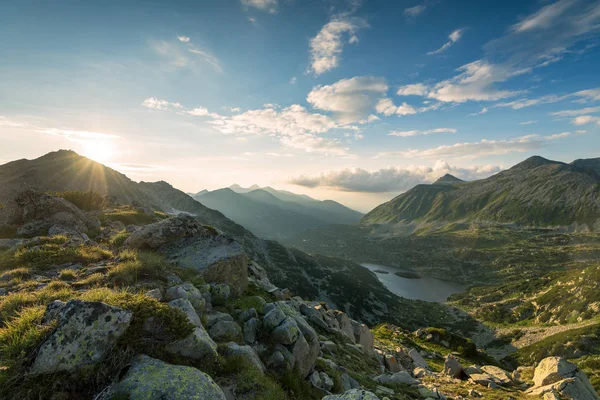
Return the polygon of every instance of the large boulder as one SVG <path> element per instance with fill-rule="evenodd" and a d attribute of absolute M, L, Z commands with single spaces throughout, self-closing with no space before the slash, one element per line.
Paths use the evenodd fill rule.
<path fill-rule="evenodd" d="M 355 340 L 356 343 L 362 345 L 365 353 L 370 352 L 373 348 L 374 342 L 374 338 L 373 334 L 365 324 L 362 324 L 356 321 L 352 320 L 351 322 L 352 324 Z"/>
<path fill-rule="evenodd" d="M 160 399 L 165 400 L 197 400 L 201 399 L 226 400 L 225 394 L 213 380 L 210 376 L 192 367 L 173 365 L 143 355 L 136 358 L 122 379 L 113 390 L 114 397 L 135 400 Z"/>
<path fill-rule="evenodd" d="M 166 347 L 166 351 L 172 354 L 180 355 L 191 359 L 202 360 L 208 358 L 216 359 L 218 355 L 217 350 L 218 346 L 211 338 L 204 328 L 201 326 L 195 328 L 193 332 L 183 339 L 171 343 Z"/>
<path fill-rule="evenodd" d="M 132 233 L 125 243 L 127 247 L 141 249 L 145 248 L 156 249 L 165 255 L 171 261 L 182 267 L 197 270 L 207 282 L 226 283 L 230 286 L 234 294 L 240 295 L 246 288 L 248 284 L 248 259 L 241 245 L 232 238 L 226 235 L 220 234 L 212 228 L 203 226 L 191 216 L 183 214 L 166 219 L 159 222 L 143 226 Z"/>
<path fill-rule="evenodd" d="M 218 342 L 222 342 L 234 340 L 239 340 L 242 336 L 242 329 L 239 324 L 233 321 L 227 321 L 223 320 L 216 323 L 209 328 L 210 337 Z"/>
<path fill-rule="evenodd" d="M 555 392 L 568 399 L 587 400 L 598 400 L 600 398 L 584 373 L 578 369 L 576 365 L 560 357 L 547 357 L 541 361 L 535 369 L 533 378 L 534 386 L 526 392 L 531 395 L 543 395 L 550 392 Z"/>
<path fill-rule="evenodd" d="M 429 365 L 416 349 L 412 349 L 408 352 L 408 356 L 412 359 L 413 364 L 418 367 L 423 367 L 421 368 L 429 369 Z"/>
<path fill-rule="evenodd" d="M 266 373 L 266 369 L 259 356 L 255 349 L 250 346 L 246 345 L 242 346 L 232 342 L 225 345 L 225 350 L 226 354 L 240 357 L 249 362 L 249 364 L 253 366 L 262 373 Z"/>
<path fill-rule="evenodd" d="M 41 345 L 31 371 L 32 374 L 43 374 L 64 371 L 72 371 L 82 366 L 100 361 L 126 331 L 133 316 L 132 312 L 115 307 L 99 302 L 88 302 L 77 300 L 71 300 L 61 309 L 57 328 Z"/>
<path fill-rule="evenodd" d="M 488 374 L 493 377 L 494 381 L 499 385 L 504 386 L 509 386 L 513 384 L 510 374 L 506 371 L 498 367 L 491 365 L 485 365 L 480 368 L 483 372 Z"/>
<path fill-rule="evenodd" d="M 53 196 L 49 194 L 29 189 L 22 192 L 8 202 L 0 211 L 0 227 L 5 226 L 16 228 L 18 234 L 26 236 L 32 236 L 46 234 L 52 227 L 53 233 L 86 233 L 88 230 L 86 223 L 86 217 L 81 210 L 68 201 L 62 198 Z"/>
<path fill-rule="evenodd" d="M 461 364 L 452 354 L 448 354 L 445 360 L 443 373 L 453 378 L 462 379 L 466 378 L 466 374 Z"/>
<path fill-rule="evenodd" d="M 369 391 L 362 389 L 352 389 L 347 391 L 342 394 L 330 395 L 326 396 L 321 400 L 381 400 L 375 394 Z"/>
<path fill-rule="evenodd" d="M 187 282 L 180 285 L 173 286 L 168 289 L 165 294 L 166 300 L 169 301 L 177 299 L 184 299 L 189 301 L 194 308 L 196 310 L 201 312 L 204 311 L 206 305 L 206 301 L 199 289 L 195 287 L 192 283 Z"/>

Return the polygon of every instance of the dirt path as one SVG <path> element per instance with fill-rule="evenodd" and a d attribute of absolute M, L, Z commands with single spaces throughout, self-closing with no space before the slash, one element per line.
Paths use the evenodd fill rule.
<path fill-rule="evenodd" d="M 518 349 L 538 342 L 548 337 L 559 333 L 592 325 L 600 323 L 598 320 L 590 320 L 579 323 L 560 325 L 545 327 L 502 328 L 496 330 L 497 335 L 509 334 L 516 329 L 520 329 L 524 334 L 522 337 L 512 343 L 512 345 Z"/>

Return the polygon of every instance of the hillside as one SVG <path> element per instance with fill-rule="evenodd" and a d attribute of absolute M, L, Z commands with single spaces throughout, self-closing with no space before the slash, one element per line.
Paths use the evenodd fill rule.
<path fill-rule="evenodd" d="M 241 243 L 246 252 L 265 267 L 276 284 L 288 288 L 300 295 L 329 302 L 337 308 L 350 310 L 351 314 L 365 321 L 374 323 L 388 317 L 397 323 L 401 318 L 407 323 L 413 323 L 425 308 L 431 319 L 445 318 L 442 306 L 405 300 L 393 295 L 379 282 L 375 276 L 353 262 L 320 256 L 312 256 L 297 250 L 289 250 L 277 242 L 260 239 L 243 227 L 227 218 L 219 212 L 203 206 L 188 195 L 165 182 L 134 182 L 121 173 L 79 155 L 74 152 L 61 150 L 46 155 L 34 160 L 21 160 L 0 166 L 0 203 L 5 203 L 23 188 L 34 188 L 45 191 L 61 192 L 71 190 L 87 191 L 93 188 L 103 195 L 113 196 L 118 203 L 145 205 L 170 214 L 187 213 L 192 215 L 203 224 L 212 226 L 232 236 Z M 354 300 L 349 302 L 349 293 Z M 140 213 L 132 212 L 134 217 Z M 391 313 L 392 308 L 398 311 Z"/>
<path fill-rule="evenodd" d="M 591 228 L 598 225 L 600 218 L 600 177 L 592 168 L 598 164 L 597 160 L 579 160 L 570 165 L 537 157 L 532 157 L 509 169 L 485 179 L 471 182 L 449 184 L 445 182 L 439 182 L 429 185 L 419 185 L 370 211 L 360 222 L 365 225 L 380 224 L 433 223 L 438 224 L 461 221 L 485 221 L 537 226 L 555 226 L 586 225 Z"/>
<path fill-rule="evenodd" d="M 357 222 L 363 215 L 331 200 L 322 201 L 316 200 L 304 195 L 299 195 L 285 191 L 278 191 L 269 187 L 256 190 L 256 186 L 246 189 L 234 184 L 233 189 L 226 188 L 194 195 L 194 199 L 208 207 L 219 211 L 234 221 L 244 226 L 260 237 L 281 240 L 286 239 L 298 233 L 311 228 L 333 224 L 351 224 Z"/>

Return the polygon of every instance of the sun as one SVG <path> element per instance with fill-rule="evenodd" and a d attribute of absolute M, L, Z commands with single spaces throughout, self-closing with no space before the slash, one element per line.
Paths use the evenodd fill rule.
<path fill-rule="evenodd" d="M 108 140 L 90 140 L 82 143 L 83 147 L 83 155 L 93 160 L 101 163 L 105 163 L 111 161 L 115 154 L 116 150 L 112 141 Z"/>

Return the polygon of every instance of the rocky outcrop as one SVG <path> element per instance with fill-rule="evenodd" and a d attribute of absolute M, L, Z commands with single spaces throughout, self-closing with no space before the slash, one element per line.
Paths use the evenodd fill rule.
<path fill-rule="evenodd" d="M 113 390 L 115 398 L 127 398 L 131 400 L 146 400 L 151 399 L 174 400 L 195 400 L 199 399 L 226 400 L 225 394 L 213 380 L 210 376 L 192 367 L 173 365 L 142 355 L 135 359 L 124 376 Z"/>
<path fill-rule="evenodd" d="M 143 226 L 132 233 L 125 243 L 126 247 L 138 249 L 157 249 L 167 244 L 182 238 L 191 237 L 209 237 L 214 235 L 214 232 L 203 226 L 195 219 L 191 216 L 183 214 L 179 214 L 178 216 L 165 219 L 159 222 Z"/>
<path fill-rule="evenodd" d="M 381 400 L 375 394 L 369 391 L 361 389 L 352 389 L 347 391 L 342 394 L 325 396 L 322 400 Z"/>
<path fill-rule="evenodd" d="M 0 226 L 15 228 L 17 233 L 22 236 L 34 236 L 46 234 L 79 234 L 86 233 L 88 229 L 86 222 L 87 218 L 81 210 L 65 199 L 33 190 L 26 190 L 19 194 L 5 205 L 0 211 Z"/>
<path fill-rule="evenodd" d="M 58 325 L 55 331 L 44 341 L 39 350 L 31 370 L 31 374 L 42 374 L 63 371 L 72 371 L 82 366 L 100 361 L 113 346 L 119 337 L 125 333 L 131 321 L 133 314 L 129 311 L 98 302 L 89 302 L 73 300 L 65 304 L 60 312 Z"/>
<path fill-rule="evenodd" d="M 549 357 L 542 360 L 535 369 L 533 380 L 534 386 L 527 391 L 528 394 L 539 396 L 549 393 L 556 393 L 565 398 L 580 400 L 598 400 L 600 398 L 584 373 L 578 369 L 576 365 L 560 357 Z"/>

